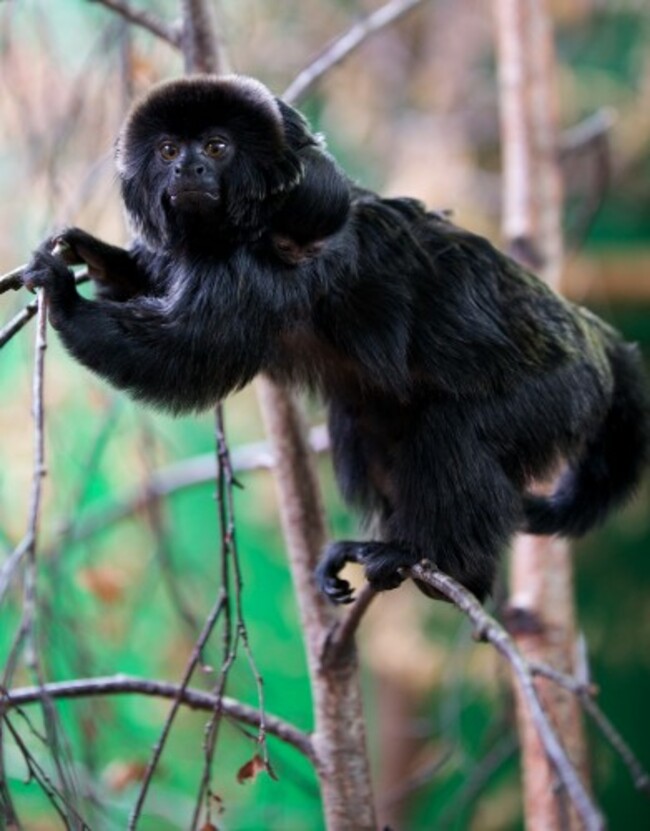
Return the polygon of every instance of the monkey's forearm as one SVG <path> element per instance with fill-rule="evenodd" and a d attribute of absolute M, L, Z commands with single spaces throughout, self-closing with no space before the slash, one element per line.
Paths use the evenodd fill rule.
<path fill-rule="evenodd" d="M 68 297 L 62 306 L 54 297 L 51 306 L 51 320 L 66 348 L 79 362 L 114 386 L 155 407 L 178 413 L 205 409 L 251 380 L 260 369 L 264 344 L 258 332 L 249 330 L 244 344 L 241 330 L 233 328 L 230 321 L 223 321 L 221 333 L 215 331 L 209 342 L 201 337 L 194 337 L 186 322 L 170 321 L 163 316 L 164 301 L 153 300 L 148 311 L 129 302 L 90 301 L 78 295 L 73 303 Z"/>

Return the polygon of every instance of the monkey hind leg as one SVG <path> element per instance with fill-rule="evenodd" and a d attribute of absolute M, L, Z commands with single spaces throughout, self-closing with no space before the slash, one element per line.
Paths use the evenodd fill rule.
<path fill-rule="evenodd" d="M 396 543 L 373 541 L 339 541 L 328 544 L 316 571 L 316 578 L 318 586 L 330 600 L 336 603 L 350 603 L 354 598 L 353 590 L 347 581 L 339 577 L 339 573 L 348 562 L 360 563 L 364 566 L 366 579 L 375 590 L 382 591 L 397 588 L 405 579 L 399 570 L 412 566 L 422 558 L 418 553 Z"/>

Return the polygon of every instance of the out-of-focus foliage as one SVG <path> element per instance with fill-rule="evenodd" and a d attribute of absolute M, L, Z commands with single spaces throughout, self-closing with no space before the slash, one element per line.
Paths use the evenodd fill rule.
<path fill-rule="evenodd" d="M 139 410 L 72 363 L 51 334 L 46 376 L 48 476 L 39 550 L 40 641 L 49 680 L 119 673 L 178 680 L 219 584 L 217 515 L 210 483 L 174 493 L 161 507 L 157 521 L 145 509 L 74 541 L 82 528 L 146 483 L 153 469 L 214 449 L 213 416 L 176 420 Z M 99 5 L 78 0 L 7 0 L 0 9 L 0 272 L 13 268 L 52 228 L 72 222 L 118 244 L 126 239 L 111 158 L 114 137 L 130 98 L 158 80 L 182 72 L 181 61 L 169 46 L 122 22 Z M 303 107 L 342 164 L 364 184 L 454 209 L 458 222 L 497 238 L 500 203 L 497 94 L 489 3 L 479 0 L 432 0 L 411 16 L 369 42 L 311 93 Z M 519 829 L 521 812 L 511 703 L 504 671 L 489 648 L 475 645 L 453 610 L 429 603 L 408 587 L 378 600 L 362 632 L 371 738 L 381 803 L 409 829 Z M 612 135 L 612 186 L 588 231 L 585 245 L 568 260 L 568 280 L 603 256 L 639 275 L 624 303 L 599 291 L 602 312 L 650 352 L 650 294 L 646 267 L 650 259 L 650 62 L 647 9 L 631 0 L 556 2 L 562 121 L 567 128 L 605 104 L 618 112 Z M 650 767 L 650 620 L 648 613 L 650 523 L 647 484 L 635 503 L 576 549 L 578 604 L 603 705 Z M 236 493 L 237 533 L 245 586 L 244 607 L 253 652 L 264 677 L 267 709 L 309 730 L 311 706 L 296 608 L 277 524 L 273 485 L 267 471 L 240 476 L 245 489 Z M 85 811 L 93 829 L 122 829 L 169 703 L 125 696 L 60 704 L 84 794 Z M 323 45 L 376 2 L 231 0 L 222 4 L 220 19 L 235 69 L 261 78 L 279 93 Z M 226 726 L 220 739 L 213 787 L 226 809 L 218 821 L 230 829 L 317 829 L 322 824 L 315 776 L 297 752 L 270 740 L 276 782 L 263 775 L 241 786 L 236 773 L 256 749 L 237 727 Z M 25 532 L 32 467 L 32 430 L 29 418 L 33 326 L 0 351 L 0 562 Z M 147 805 L 143 830 L 187 828 L 202 764 L 204 714 L 184 712 L 178 718 Z M 648 803 L 633 793 L 622 764 L 593 732 L 593 786 L 615 828 L 642 828 L 650 822 Z M 25 766 L 13 748 L 6 757 L 6 774 L 27 828 L 44 830 L 61 827 L 35 784 L 24 784 Z M 571 235 L 577 213 L 598 194 L 598 160 L 574 159 L 567 166 L 571 210 L 566 217 Z M 253 394 L 249 389 L 228 404 L 229 439 L 233 446 L 263 437 Z M 0 609 L 0 665 L 4 665 L 23 603 L 18 581 Z M 321 465 L 333 533 L 350 533 L 355 523 L 335 495 L 326 458 Z M 228 693 L 256 705 L 255 683 L 243 659 L 230 677 Z M 8 320 L 28 299 L 22 294 L 0 296 L 0 322 Z M 176 0 L 131 1 L 173 20 Z M 218 670 L 222 648 L 216 637 L 206 651 L 205 661 Z M 48 754 L 26 728 L 28 745 L 47 763 Z M 13 684 L 31 683 L 30 673 L 21 665 Z M 215 671 L 193 682 L 211 688 Z"/>

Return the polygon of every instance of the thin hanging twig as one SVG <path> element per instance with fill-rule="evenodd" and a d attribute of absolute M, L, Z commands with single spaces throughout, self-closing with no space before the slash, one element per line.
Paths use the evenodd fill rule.
<path fill-rule="evenodd" d="M 135 829 L 143 808 L 146 796 L 175 718 L 195 669 L 201 658 L 202 650 L 209 639 L 216 623 L 225 607 L 225 593 L 222 588 L 213 607 L 195 644 L 187 664 L 173 703 L 146 769 L 140 789 L 129 819 L 128 827 L 129 831 Z"/>

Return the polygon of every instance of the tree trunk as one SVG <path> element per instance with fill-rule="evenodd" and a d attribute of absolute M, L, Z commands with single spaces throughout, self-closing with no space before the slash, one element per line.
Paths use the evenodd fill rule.
<path fill-rule="evenodd" d="M 512 254 L 558 289 L 563 264 L 562 213 L 562 185 L 558 159 L 554 67 L 555 59 L 551 25 L 545 0 L 495 0 L 503 151 L 503 230 Z M 571 549 L 566 542 L 549 538 L 522 536 L 514 544 L 511 566 L 511 595 L 509 616 L 517 643 L 526 659 L 544 661 L 567 674 L 573 671 L 576 640 Z M 580 823 L 565 797 L 555 789 L 555 773 L 544 752 L 526 706 L 518 694 L 517 705 L 522 757 L 526 827 L 534 831 L 549 831 L 580 828 Z M 546 709 L 577 769 L 586 775 L 587 762 L 581 715 L 576 696 L 542 679 L 537 683 Z"/>

